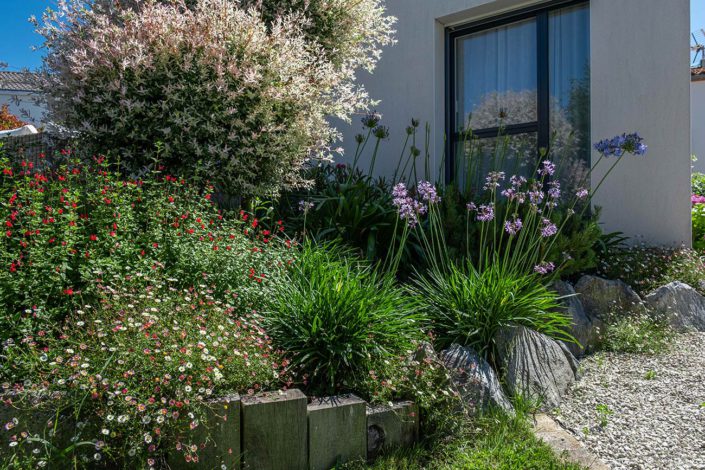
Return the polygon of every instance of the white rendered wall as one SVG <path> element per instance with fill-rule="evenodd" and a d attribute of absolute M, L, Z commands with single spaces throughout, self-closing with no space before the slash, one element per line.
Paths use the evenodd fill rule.
<path fill-rule="evenodd" d="M 691 131 L 692 153 L 697 157 L 697 161 L 693 165 L 694 171 L 705 172 L 705 80 L 691 81 Z"/>
<path fill-rule="evenodd" d="M 607 230 L 620 230 L 630 235 L 643 235 L 647 241 L 674 244 L 690 244 L 691 225 L 690 216 L 690 54 L 689 50 L 690 4 L 688 0 L 592 0 L 591 5 L 592 140 L 621 131 L 639 131 L 647 141 L 650 152 L 642 159 L 630 158 L 619 166 L 596 197 L 598 204 L 604 206 L 603 219 Z"/>
<path fill-rule="evenodd" d="M 623 162 L 602 187 L 596 199 L 597 204 L 603 206 L 603 220 L 606 231 L 619 231 L 659 244 L 690 244 L 690 141 L 689 0 L 591 0 L 591 39 L 592 141 L 620 133 L 637 131 L 645 137 L 650 148 L 648 156 Z M 373 98 L 381 101 L 377 109 L 384 117 L 384 124 L 390 127 L 391 135 L 377 161 L 377 172 L 388 176 L 394 172 L 405 136 L 404 130 L 413 116 L 430 125 L 434 161 L 431 168 L 437 168 L 443 151 L 445 127 L 445 26 L 465 23 L 541 2 L 516 0 L 386 0 L 389 12 L 400 20 L 396 24 L 398 44 L 386 49 L 374 75 L 362 73 L 360 78 Z M 347 158 L 351 159 L 355 149 L 354 136 L 362 130 L 358 118 L 350 125 L 341 125 Z M 359 166 L 366 168 L 364 159 Z"/>

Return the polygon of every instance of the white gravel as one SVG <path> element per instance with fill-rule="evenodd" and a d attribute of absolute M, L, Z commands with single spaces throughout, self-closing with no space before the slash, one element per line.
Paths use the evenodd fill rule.
<path fill-rule="evenodd" d="M 581 379 L 576 383 L 554 415 L 557 421 L 613 469 L 705 469 L 705 332 L 679 336 L 669 354 L 654 356 L 601 353 L 581 360 Z M 604 420 L 599 417 L 603 409 Z"/>

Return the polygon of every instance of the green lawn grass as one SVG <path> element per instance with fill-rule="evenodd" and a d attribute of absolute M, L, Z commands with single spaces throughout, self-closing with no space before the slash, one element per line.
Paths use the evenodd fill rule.
<path fill-rule="evenodd" d="M 520 412 L 516 417 L 510 417 L 500 413 L 492 413 L 474 421 L 468 421 L 461 425 L 457 432 L 428 445 L 421 444 L 411 449 L 398 451 L 382 457 L 369 467 L 359 464 L 346 467 L 350 469 L 397 470 L 409 470 L 426 469 L 430 470 L 485 469 L 538 469 L 542 470 L 555 469 L 578 470 L 583 469 L 579 465 L 568 463 L 563 456 L 556 455 L 551 448 L 535 437 L 531 429 L 529 418 Z"/>

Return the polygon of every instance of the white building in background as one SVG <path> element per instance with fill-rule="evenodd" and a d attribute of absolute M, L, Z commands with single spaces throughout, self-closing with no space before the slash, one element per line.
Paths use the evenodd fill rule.
<path fill-rule="evenodd" d="M 22 120 L 37 127 L 41 127 L 43 123 L 46 110 L 41 101 L 41 96 L 38 89 L 36 75 L 26 72 L 20 72 L 0 71 L 0 107 L 7 104 L 10 112 Z"/>
<path fill-rule="evenodd" d="M 694 171 L 705 172 L 705 68 L 696 68 L 691 70 L 691 113 L 692 133 L 691 137 L 692 141 L 692 154 L 698 159 L 693 165 Z"/>
<path fill-rule="evenodd" d="M 512 149 L 518 158 L 536 159 L 537 149 L 558 138 L 554 159 L 568 164 L 576 180 L 596 157 L 590 143 L 625 132 L 640 132 L 650 149 L 645 157 L 631 157 L 621 163 L 604 184 L 594 202 L 603 207 L 602 220 L 607 231 L 619 231 L 659 244 L 691 244 L 690 200 L 691 143 L 690 88 L 690 0 L 386 0 L 389 13 L 397 17 L 397 44 L 385 50 L 375 74 L 360 77 L 372 97 L 381 101 L 378 109 L 391 132 L 378 173 L 392 175 L 404 141 L 404 130 L 413 117 L 431 126 L 432 172 L 442 171 L 439 179 L 463 179 L 462 144 L 457 131 L 471 126 L 481 138 L 480 146 L 488 147 L 500 123 L 512 137 Z M 362 130 L 358 120 L 344 128 L 346 156 L 355 154 L 354 136 Z M 591 184 L 596 185 L 602 175 L 594 174 Z M 570 144 L 568 134 L 575 137 Z"/>

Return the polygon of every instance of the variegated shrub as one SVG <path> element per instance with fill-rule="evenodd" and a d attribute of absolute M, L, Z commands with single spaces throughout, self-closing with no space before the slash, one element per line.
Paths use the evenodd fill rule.
<path fill-rule="evenodd" d="M 56 11 L 47 13 L 38 29 L 46 38 L 45 87 L 54 121 L 80 132 L 85 148 L 99 154 L 108 150 L 120 155 L 122 164 L 135 171 L 161 164 L 173 171 L 196 173 L 216 183 L 223 191 L 242 196 L 268 195 L 304 183 L 297 172 L 308 159 L 327 156 L 339 134 L 327 121 L 332 115 L 343 119 L 370 106 L 366 90 L 355 84 L 355 70 L 373 68 L 382 45 L 391 42 L 391 19 L 385 16 L 378 0 L 357 1 L 348 18 L 336 33 L 342 38 L 350 36 L 345 45 L 324 40 L 316 25 L 331 21 L 319 30 L 333 29 L 334 17 L 307 15 L 310 5 L 321 4 L 332 15 L 331 5 L 345 12 L 343 0 L 309 3 L 302 9 L 283 9 L 281 2 L 245 3 L 229 0 L 209 0 L 152 2 L 133 0 L 131 9 L 123 2 L 70 0 L 61 2 Z"/>

